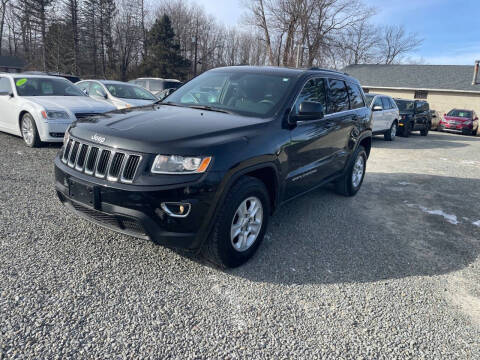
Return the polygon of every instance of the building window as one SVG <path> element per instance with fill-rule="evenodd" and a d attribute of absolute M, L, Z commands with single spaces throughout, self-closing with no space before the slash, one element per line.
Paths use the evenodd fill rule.
<path fill-rule="evenodd" d="M 427 99 L 428 95 L 428 91 L 418 90 L 416 90 L 414 95 L 414 99 Z"/>

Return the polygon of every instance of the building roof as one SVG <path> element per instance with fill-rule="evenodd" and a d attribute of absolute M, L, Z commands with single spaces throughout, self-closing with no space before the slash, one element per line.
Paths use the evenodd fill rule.
<path fill-rule="evenodd" d="M 24 68 L 25 64 L 23 60 L 18 57 L 14 56 L 0 56 L 0 67 L 4 67 L 21 69 Z"/>
<path fill-rule="evenodd" d="M 344 70 L 352 76 L 358 79 L 363 87 L 431 90 L 473 92 L 480 92 L 480 84 L 472 85 L 472 81 L 474 72 L 474 66 L 464 65 L 399 65 L 368 64 L 364 65 L 349 65 Z"/>

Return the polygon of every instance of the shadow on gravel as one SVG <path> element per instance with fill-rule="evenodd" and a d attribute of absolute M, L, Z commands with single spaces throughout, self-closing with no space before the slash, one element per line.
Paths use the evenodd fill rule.
<path fill-rule="evenodd" d="M 388 141 L 384 141 L 383 136 L 374 136 L 373 146 L 379 148 L 404 149 L 437 149 L 459 148 L 469 146 L 469 143 L 480 142 L 480 138 L 476 137 L 458 134 L 443 133 L 429 132 L 428 137 L 423 137 L 418 133 L 412 133 L 409 138 L 398 137 L 392 142 Z"/>
<path fill-rule="evenodd" d="M 271 220 L 266 238 L 255 257 L 243 267 L 227 271 L 233 275 L 257 282 L 289 284 L 330 283 L 352 283 L 371 282 L 415 276 L 430 276 L 447 273 L 464 268 L 476 259 L 480 251 L 479 228 L 472 223 L 480 219 L 480 194 L 464 198 L 456 195 L 471 193 L 471 189 L 480 189 L 480 180 L 425 175 L 368 173 L 362 190 L 353 198 L 346 198 L 335 195 L 329 188 L 321 189 L 288 204 L 279 210 Z M 455 225 L 447 221 L 442 215 L 428 214 L 432 210 L 442 210 L 448 215 L 456 215 L 459 223 Z"/>

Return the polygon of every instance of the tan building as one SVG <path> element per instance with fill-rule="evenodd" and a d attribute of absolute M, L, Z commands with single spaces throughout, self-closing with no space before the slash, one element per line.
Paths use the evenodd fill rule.
<path fill-rule="evenodd" d="M 384 94 L 395 98 L 414 99 L 424 99 L 428 101 L 432 110 L 437 110 L 440 116 L 454 108 L 473 110 L 480 115 L 480 76 L 474 71 L 479 66 L 439 65 L 350 65 L 343 70 L 358 79 L 366 92 Z"/>

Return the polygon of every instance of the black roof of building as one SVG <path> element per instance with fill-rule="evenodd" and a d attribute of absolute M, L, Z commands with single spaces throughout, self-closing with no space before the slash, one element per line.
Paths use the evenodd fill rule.
<path fill-rule="evenodd" d="M 0 67 L 16 68 L 21 69 L 22 69 L 25 65 L 24 61 L 20 58 L 15 56 L 0 56 Z"/>
<path fill-rule="evenodd" d="M 394 65 L 372 64 L 364 65 L 349 65 L 344 70 L 352 76 L 358 79 L 364 87 L 394 88 L 405 89 L 444 90 L 457 91 L 480 92 L 480 84 L 472 85 L 472 81 L 474 73 L 474 66 L 464 65 Z"/>

